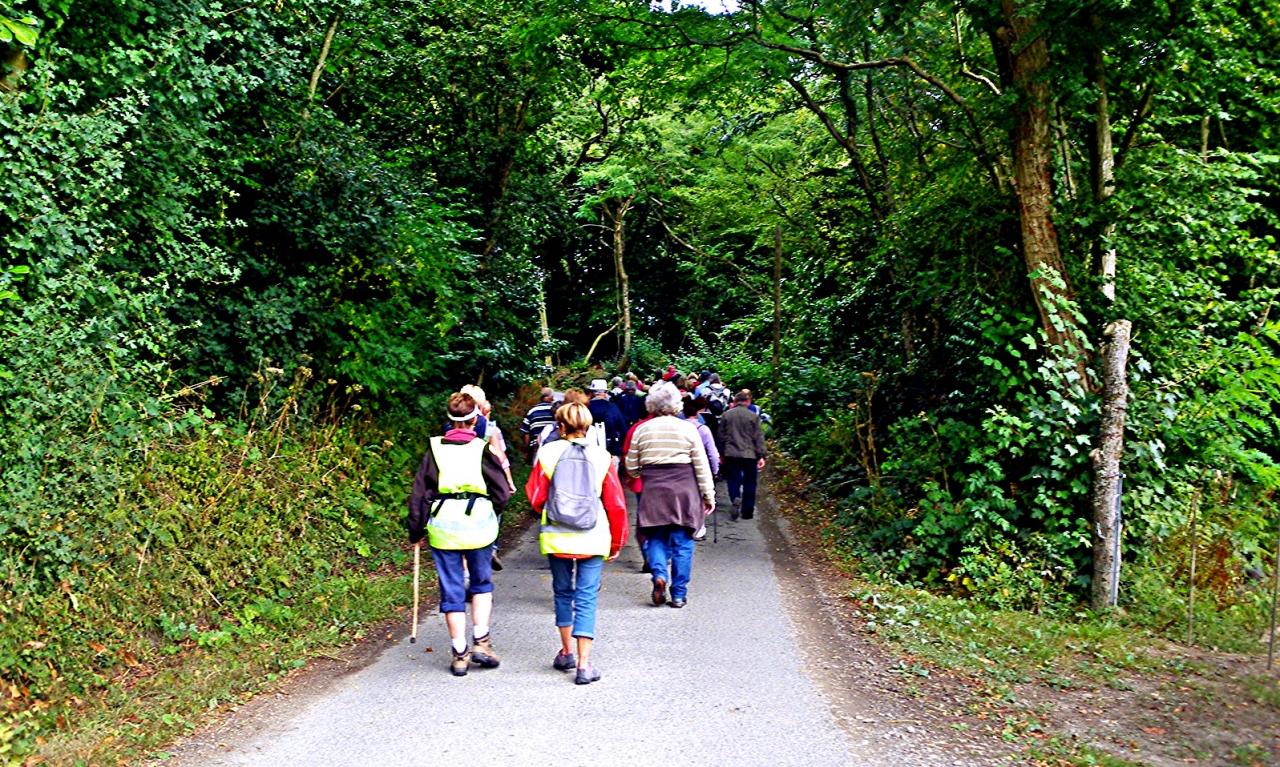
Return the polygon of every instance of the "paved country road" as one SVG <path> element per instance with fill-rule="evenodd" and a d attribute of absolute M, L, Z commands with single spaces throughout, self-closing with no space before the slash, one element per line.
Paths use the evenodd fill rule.
<path fill-rule="evenodd" d="M 452 678 L 444 622 L 432 608 L 424 611 L 416 645 L 402 638 L 365 667 L 305 691 L 257 699 L 175 749 L 169 764 L 196 766 L 457 766 L 662 764 L 667 765 L 955 765 L 989 763 L 960 756 L 955 748 L 929 742 L 927 733 L 890 718 L 884 692 L 875 692 L 838 655 L 847 651 L 810 606 L 820 604 L 804 574 L 789 567 L 785 541 L 766 499 L 755 520 L 729 522 L 722 483 L 719 541 L 698 544 L 687 608 L 652 607 L 648 576 L 640 573 L 640 554 L 633 541 L 605 571 L 594 661 L 604 677 L 594 685 L 575 686 L 572 675 L 550 668 L 556 650 L 549 568 L 537 551 L 536 529 L 531 527 L 503 557 L 507 569 L 497 574 L 492 636 L 503 663 L 498 670 L 474 668 L 465 678 Z M 423 595 L 425 608 L 436 602 L 433 593 Z"/>

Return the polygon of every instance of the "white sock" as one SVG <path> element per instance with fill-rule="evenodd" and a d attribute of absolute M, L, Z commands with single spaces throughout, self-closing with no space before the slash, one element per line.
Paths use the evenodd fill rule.
<path fill-rule="evenodd" d="M 463 653 L 466 649 L 467 645 L 465 638 L 455 638 L 450 641 L 454 651 L 459 654 Z"/>
<path fill-rule="evenodd" d="M 489 626 L 485 625 L 475 625 L 473 628 L 473 635 L 477 640 L 488 636 L 489 632 Z"/>

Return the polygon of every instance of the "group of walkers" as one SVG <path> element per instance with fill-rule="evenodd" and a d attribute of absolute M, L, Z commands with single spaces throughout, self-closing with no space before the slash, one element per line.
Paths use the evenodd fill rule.
<path fill-rule="evenodd" d="M 717 477 L 724 476 L 731 501 L 730 519 L 753 519 L 758 475 L 767 460 L 760 413 L 747 389 L 732 395 L 714 372 L 683 376 L 672 366 L 648 387 L 634 374 L 592 381 L 586 391 L 542 389 L 539 403 L 531 407 L 519 427 L 532 468 L 525 489 L 532 509 L 540 515 L 539 545 L 551 568 L 555 622 L 561 643 L 551 665 L 559 671 L 575 670 L 576 684 L 590 684 L 602 676 L 590 661 L 604 561 L 618 557 L 630 530 L 623 485 L 637 496 L 637 534 L 651 586 L 652 605 L 686 606 L 696 543 L 706 535 L 706 520 L 715 510 Z M 446 433 L 432 439 L 418 471 L 409 502 L 408 526 L 411 544 L 428 543 L 439 578 L 440 604 L 452 644 L 451 672 L 463 677 L 472 665 L 495 669 L 501 663 L 490 638 L 494 570 L 502 569 L 494 551 L 501 512 L 515 491 L 502 433 L 489 418 L 491 408 L 479 387 L 468 386 L 449 397 Z M 466 641 L 466 603 L 472 604 L 472 643 Z"/>

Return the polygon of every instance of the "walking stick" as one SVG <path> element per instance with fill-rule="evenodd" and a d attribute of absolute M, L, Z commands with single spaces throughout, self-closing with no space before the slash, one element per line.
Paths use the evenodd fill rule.
<path fill-rule="evenodd" d="M 412 621 L 410 643 L 416 643 L 416 637 L 418 622 L 419 594 L 420 560 L 420 543 L 414 545 L 413 595 Z"/>
<path fill-rule="evenodd" d="M 718 543 L 718 509 L 713 508 L 712 512 L 713 526 L 713 543 Z"/>

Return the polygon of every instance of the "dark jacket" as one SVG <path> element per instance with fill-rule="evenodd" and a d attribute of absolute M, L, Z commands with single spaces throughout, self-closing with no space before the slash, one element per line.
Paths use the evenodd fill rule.
<path fill-rule="evenodd" d="M 720 417 L 718 424 L 718 431 L 723 444 L 722 457 L 759 459 L 768 457 L 760 422 L 759 416 L 748 407 L 743 405 L 738 405 L 731 408 Z"/>
<path fill-rule="evenodd" d="M 411 543 L 416 543 L 424 537 L 431 502 L 435 500 L 439 481 L 439 470 L 432 452 L 428 448 L 417 473 L 408 505 L 407 524 Z M 489 498 L 496 511 L 501 511 L 511 497 L 511 491 L 498 458 L 491 450 L 486 449 L 483 454 L 482 471 Z M 465 444 L 474 438 L 468 431 L 454 430 L 445 435 L 444 444 Z"/>
<path fill-rule="evenodd" d="M 605 428 L 606 441 L 605 446 L 609 453 L 620 458 L 623 454 L 622 447 L 623 440 L 629 427 L 625 418 L 617 406 L 612 402 L 606 399 L 591 399 L 587 404 L 595 423 L 602 423 Z"/>
<path fill-rule="evenodd" d="M 647 415 L 644 399 L 634 392 L 625 391 L 613 399 L 626 421 L 628 429 Z"/>

